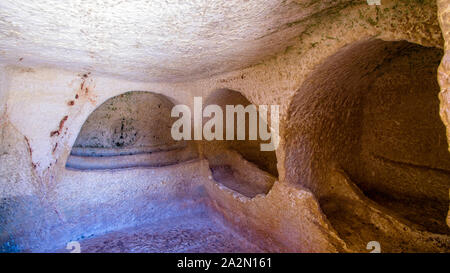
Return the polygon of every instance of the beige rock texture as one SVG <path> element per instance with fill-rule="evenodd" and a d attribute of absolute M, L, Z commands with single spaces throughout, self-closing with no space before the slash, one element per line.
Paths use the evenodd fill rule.
<path fill-rule="evenodd" d="M 176 119 L 171 117 L 171 109 L 175 105 L 163 97 L 146 92 L 131 92 L 122 94 L 107 101 L 94 111 L 85 122 L 73 146 L 77 148 L 123 148 L 154 147 L 165 145 L 175 144 L 175 140 L 172 139 L 169 130 Z M 71 100 L 68 104 L 73 104 L 76 102 Z M 155 118 L 144 118 L 142 117 L 157 117 Z"/>
<path fill-rule="evenodd" d="M 69 1 L 46 1 L 33 4 L 23 1 L 1 1 L 0 9 L 0 251 L 38 252 L 64 249 L 66 243 L 142 224 L 174 219 L 183 211 L 204 211 L 199 208 L 205 204 L 221 223 L 267 252 L 368 252 L 367 242 L 379 241 L 383 252 L 450 252 L 449 194 L 450 184 L 450 80 L 450 0 L 408 1 L 382 0 L 380 6 L 368 5 L 366 1 L 242 1 Z M 166 130 L 171 119 L 166 115 L 172 104 L 185 104 L 192 109 L 194 97 L 200 96 L 208 103 L 227 104 L 219 95 L 224 89 L 228 100 L 259 105 L 280 105 L 280 142 L 274 154 L 260 154 L 250 142 L 213 144 L 205 141 L 173 142 Z M 126 128 L 122 118 L 134 120 Z M 154 108 L 161 101 L 164 108 Z"/>
<path fill-rule="evenodd" d="M 213 104 L 221 107 L 223 114 L 223 138 L 225 141 L 221 140 L 205 141 L 201 143 L 203 154 L 209 159 L 214 160 L 214 157 L 219 156 L 223 153 L 223 150 L 232 150 L 236 151 L 240 154 L 247 160 L 257 165 L 261 169 L 275 176 L 278 176 L 277 165 L 277 161 L 275 151 L 261 151 L 261 144 L 268 143 L 259 137 L 255 140 L 249 140 L 250 114 L 246 115 L 245 120 L 245 132 L 246 136 L 245 140 L 239 140 L 237 135 L 238 127 L 237 115 L 235 115 L 233 124 L 234 126 L 234 140 L 226 140 L 226 128 L 231 128 L 232 126 L 227 124 L 226 105 L 241 105 L 246 107 L 252 103 L 237 91 L 226 89 L 219 89 L 211 93 L 204 102 L 205 106 Z M 258 123 L 259 127 L 265 127 L 270 130 L 266 122 Z M 205 124 L 210 119 L 204 118 L 203 123 Z M 256 114 L 258 110 L 256 107 Z"/>

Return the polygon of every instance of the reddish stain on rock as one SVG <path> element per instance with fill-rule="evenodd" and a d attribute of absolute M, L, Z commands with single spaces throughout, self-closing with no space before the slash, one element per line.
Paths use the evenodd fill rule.
<path fill-rule="evenodd" d="M 32 149 L 29 142 L 28 138 L 25 136 L 24 137 L 24 138 L 27 144 L 28 150 L 31 157 L 32 155 Z"/>
<path fill-rule="evenodd" d="M 53 154 L 56 150 L 58 146 L 58 143 L 56 143 L 52 151 Z"/>
<path fill-rule="evenodd" d="M 50 134 L 50 137 L 52 137 L 56 135 L 59 135 L 59 133 L 56 129 L 54 132 L 53 130 Z"/>
<path fill-rule="evenodd" d="M 66 117 L 65 115 L 61 121 L 60 121 L 59 125 L 59 129 L 51 132 L 50 135 L 50 137 L 52 137 L 56 135 L 60 135 L 62 128 L 63 130 L 64 124 L 67 120 L 68 118 L 67 114 Z"/>
<path fill-rule="evenodd" d="M 33 152 L 29 141 L 27 137 L 25 135 L 24 138 L 26 142 L 30 156 L 31 160 L 31 165 L 33 169 L 36 169 L 36 165 L 32 160 L 32 154 Z"/>
<path fill-rule="evenodd" d="M 87 74 L 83 74 L 82 77 L 82 81 L 80 85 L 80 90 L 86 94 L 88 94 L 89 90 L 87 86 L 86 85 L 86 81 L 90 72 Z"/>
<path fill-rule="evenodd" d="M 66 116 L 64 116 L 62 120 L 60 122 L 59 126 L 59 130 L 60 132 L 63 127 L 65 122 L 66 122 L 68 118 L 67 114 Z"/>
<path fill-rule="evenodd" d="M 91 73 L 92 72 L 88 72 L 83 74 L 79 74 L 77 75 L 81 78 L 81 82 L 79 88 L 75 97 L 76 100 L 77 98 L 78 100 L 79 96 L 83 96 L 92 103 L 96 103 L 95 102 L 94 96 L 90 96 L 92 95 L 89 93 L 94 87 L 92 86 L 88 86 L 92 84 L 92 80 L 89 78 Z"/>

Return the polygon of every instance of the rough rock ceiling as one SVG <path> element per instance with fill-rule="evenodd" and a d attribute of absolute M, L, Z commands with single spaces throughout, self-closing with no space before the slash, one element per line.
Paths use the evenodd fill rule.
<path fill-rule="evenodd" d="M 175 1 L 151 0 L 73 0 L 69 1 L 51 0 L 34 1 L 24 0 L 1 0 L 0 5 L 0 63 L 47 66 L 109 74 L 135 80 L 156 81 L 183 81 L 195 78 L 200 78 L 249 66 L 284 49 L 305 28 L 300 22 L 315 14 L 328 10 L 349 1 L 283 0 L 179 0 Z"/>

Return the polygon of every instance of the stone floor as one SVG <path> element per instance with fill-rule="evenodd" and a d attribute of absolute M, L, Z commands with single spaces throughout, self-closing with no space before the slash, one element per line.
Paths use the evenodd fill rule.
<path fill-rule="evenodd" d="M 82 253 L 149 253 L 154 253 L 158 252 L 173 253 L 187 252 L 194 253 L 205 252 L 209 253 L 220 252 L 262 252 L 262 250 L 228 228 L 223 225 L 217 218 L 207 213 L 203 213 L 190 214 L 174 217 L 155 223 L 125 229 L 86 239 L 79 241 Z M 63 248 L 55 252 L 71 252 Z"/>

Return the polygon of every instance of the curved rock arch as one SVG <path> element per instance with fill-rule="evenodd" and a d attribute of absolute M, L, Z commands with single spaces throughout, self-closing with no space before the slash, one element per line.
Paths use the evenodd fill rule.
<path fill-rule="evenodd" d="M 168 165 L 195 158 L 197 154 L 195 146 L 188 145 L 186 141 L 175 141 L 171 135 L 171 127 L 175 119 L 171 117 L 171 110 L 175 106 L 173 102 L 163 95 L 141 91 L 131 91 L 110 98 L 97 107 L 89 116 L 84 123 L 72 148 L 70 156 L 67 160 L 66 167 L 78 169 L 108 169 L 145 166 L 152 167 Z"/>
<path fill-rule="evenodd" d="M 286 145 L 285 167 L 287 171 L 286 182 L 295 184 L 299 183 L 313 192 L 332 225 L 351 247 L 360 251 L 369 237 L 378 237 L 389 251 L 410 251 L 418 248 L 439 249 L 439 244 L 427 243 L 426 238 L 438 236 L 438 241 L 445 245 L 449 243 L 448 235 L 432 235 L 448 233 L 445 223 L 450 172 L 450 156 L 446 149 L 444 126 L 439 118 L 437 96 L 439 88 L 435 79 L 437 67 L 442 56 L 441 50 L 423 47 L 405 42 L 391 42 L 371 39 L 351 44 L 337 52 L 320 65 L 304 82 L 291 102 L 284 134 Z M 409 227 L 403 231 L 402 238 L 416 238 L 408 242 L 398 242 L 399 238 L 390 234 L 401 227 Z M 421 204 L 417 208 L 408 206 L 409 199 Z M 391 217 L 396 220 L 389 224 L 383 220 Z M 364 222 L 372 223 L 365 227 Z"/>

